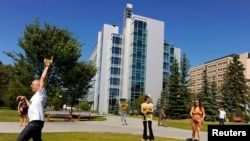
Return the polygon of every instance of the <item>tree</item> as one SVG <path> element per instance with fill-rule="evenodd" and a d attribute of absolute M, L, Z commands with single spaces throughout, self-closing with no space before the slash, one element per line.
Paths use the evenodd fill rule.
<path fill-rule="evenodd" d="M 203 106 L 205 110 L 206 115 L 205 120 L 210 121 L 215 121 L 216 119 L 216 118 L 218 111 L 218 107 L 216 103 L 217 102 L 214 102 L 216 97 L 214 92 L 213 94 L 212 92 L 212 88 L 207 75 L 207 68 L 205 68 L 203 72 L 202 79 L 202 86 L 201 91 L 198 95 L 199 100 L 201 101 Z"/>
<path fill-rule="evenodd" d="M 227 111 L 228 115 L 231 116 L 235 115 L 240 116 L 244 116 L 245 114 L 245 108 L 249 101 L 247 101 L 248 93 L 247 91 L 248 87 L 246 82 L 247 82 L 246 78 L 243 72 L 244 72 L 245 69 L 242 63 L 238 60 L 238 56 L 236 55 L 234 55 L 231 62 L 230 62 L 224 75 L 224 82 L 221 89 L 223 98 L 222 99 L 222 103 Z"/>
<path fill-rule="evenodd" d="M 180 116 L 181 119 L 184 119 L 189 117 L 189 111 L 192 104 L 191 97 L 191 95 L 188 89 L 188 81 L 189 83 L 188 76 L 188 72 L 190 68 L 189 60 L 187 58 L 185 53 L 184 53 L 181 59 L 180 72 L 180 88 L 179 92 L 180 96 L 183 100 L 184 101 L 180 101 L 182 102 L 178 104 L 182 106 L 179 108 L 183 108 L 183 109 Z"/>
<path fill-rule="evenodd" d="M 79 62 L 69 71 L 64 71 L 62 74 L 62 82 L 63 82 L 62 86 L 67 89 L 67 94 L 65 95 L 69 97 L 70 106 L 73 107 L 78 104 L 79 97 L 80 98 L 87 94 L 88 90 L 88 89 L 92 87 L 89 83 L 96 73 L 97 70 L 93 64 L 89 62 L 88 63 L 84 62 Z"/>
<path fill-rule="evenodd" d="M 179 101 L 183 101 L 182 97 L 180 97 L 180 92 L 179 94 L 180 86 L 180 75 L 179 70 L 180 72 L 179 65 L 179 64 L 176 58 L 174 58 L 173 66 L 171 72 L 169 79 L 169 101 L 167 109 L 167 113 L 169 117 L 169 118 L 174 119 L 179 119 L 180 117 L 180 113 L 182 113 L 183 107 L 180 107 L 179 103 L 181 102 Z"/>
<path fill-rule="evenodd" d="M 26 95 L 26 97 L 30 98 L 32 95 L 30 85 L 32 81 L 33 79 L 34 81 L 34 71 L 32 67 L 29 63 L 28 64 L 22 56 L 20 59 L 21 60 L 16 60 L 16 62 L 14 64 L 13 70 L 12 75 L 13 73 L 13 78 L 11 82 L 10 87 L 8 87 L 7 93 L 5 97 L 6 105 L 7 106 L 13 109 L 16 109 L 18 102 L 17 104 L 16 97 L 19 95 Z"/>
<path fill-rule="evenodd" d="M 12 81 L 13 81 L 14 77 L 14 70 L 13 66 L 9 65 L 5 65 L 0 62 L 0 106 L 7 106 L 8 101 L 6 100 L 6 96 L 8 93 L 7 91 L 10 86 Z"/>
<path fill-rule="evenodd" d="M 211 120 L 213 120 L 213 121 L 217 119 L 218 108 L 221 107 L 221 97 L 218 92 L 217 84 L 215 80 L 215 76 L 213 76 L 213 79 L 211 85 L 211 98 L 210 105 L 213 105 L 209 108 L 211 108 Z"/>
<path fill-rule="evenodd" d="M 27 72 L 31 74 L 26 80 L 26 82 L 33 79 L 38 79 L 42 73 L 44 66 L 43 62 L 44 58 L 49 58 L 53 55 L 53 65 L 50 69 L 47 79 L 46 87 L 48 87 L 47 92 L 49 99 L 57 96 L 58 90 L 52 90 L 59 86 L 62 93 L 64 88 L 68 88 L 64 86 L 69 82 L 62 82 L 67 81 L 65 78 L 71 79 L 70 76 L 64 76 L 67 75 L 77 75 L 79 80 L 84 80 L 81 84 L 82 88 L 79 87 L 78 81 L 74 80 L 68 89 L 72 91 L 73 95 L 80 96 L 76 93 L 84 91 L 89 87 L 87 81 L 90 81 L 88 77 L 93 77 L 92 72 L 96 72 L 94 70 L 89 71 L 95 67 L 90 67 L 90 64 L 81 62 L 78 62 L 78 60 L 81 55 L 81 51 L 82 43 L 78 42 L 77 38 L 72 33 L 65 29 L 61 29 L 55 26 L 45 23 L 43 28 L 40 25 L 38 19 L 35 19 L 33 24 L 28 24 L 25 29 L 21 38 L 19 38 L 18 45 L 24 50 L 24 54 L 20 53 L 12 52 L 4 52 L 14 60 L 15 64 L 20 66 L 24 65 L 29 68 Z M 26 83 L 22 83 L 22 89 L 30 88 L 30 83 L 28 86 Z M 15 95 L 13 93 L 12 100 L 14 100 Z M 66 73 L 68 72 L 76 72 L 74 73 Z M 23 76 L 19 76 L 17 77 L 23 78 Z M 83 78 L 87 78 L 85 81 Z M 74 85 L 77 88 L 73 88 Z M 78 71 L 83 71 L 81 73 Z M 50 104 L 50 101 L 47 102 Z M 74 76 L 71 78 L 75 78 Z"/>

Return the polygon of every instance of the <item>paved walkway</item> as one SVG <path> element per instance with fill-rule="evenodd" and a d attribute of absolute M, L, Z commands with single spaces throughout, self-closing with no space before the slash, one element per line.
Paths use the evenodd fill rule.
<path fill-rule="evenodd" d="M 120 121 L 120 117 L 118 116 L 107 116 L 107 120 L 105 121 L 78 121 L 75 118 L 73 122 L 45 122 L 44 129 L 43 127 L 43 132 L 105 132 L 122 133 L 126 133 L 142 135 L 143 128 L 141 119 L 127 117 L 128 125 L 126 126 L 122 126 Z M 153 121 L 153 131 L 155 136 L 162 137 L 166 137 L 180 139 L 187 140 L 185 139 L 191 137 L 191 130 L 187 130 L 169 127 L 158 127 L 157 125 L 157 121 Z M 23 128 L 24 127 L 19 127 L 19 123 L 17 122 L 0 122 L 0 133 L 20 133 Z M 207 141 L 207 132 L 202 132 L 202 141 Z"/>

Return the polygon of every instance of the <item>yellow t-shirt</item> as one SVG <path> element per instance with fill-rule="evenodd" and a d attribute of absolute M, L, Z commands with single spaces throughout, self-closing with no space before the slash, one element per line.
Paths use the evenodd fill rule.
<path fill-rule="evenodd" d="M 151 103 L 142 103 L 141 105 L 143 112 L 147 111 L 145 112 L 153 111 L 153 104 Z M 147 114 L 145 116 L 146 119 L 144 119 L 144 116 L 143 119 L 144 120 L 152 120 L 153 116 L 153 114 L 151 113 Z"/>
<path fill-rule="evenodd" d="M 126 112 L 127 110 L 128 104 L 126 103 L 124 103 L 120 105 L 120 108 L 121 112 Z"/>

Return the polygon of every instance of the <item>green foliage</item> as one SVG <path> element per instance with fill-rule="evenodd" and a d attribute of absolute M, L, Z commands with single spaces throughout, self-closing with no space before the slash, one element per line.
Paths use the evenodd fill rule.
<path fill-rule="evenodd" d="M 7 102 L 8 102 L 6 98 L 8 94 L 8 89 L 11 85 L 12 80 L 13 82 L 14 76 L 14 68 L 10 65 L 3 65 L 1 62 L 0 64 L 0 106 L 7 106 Z"/>
<path fill-rule="evenodd" d="M 62 86 L 65 88 L 67 88 L 66 93 L 67 91 L 67 95 L 69 98 L 70 106 L 72 107 L 78 103 L 78 99 L 87 94 L 88 90 L 88 89 L 92 87 L 90 83 L 91 80 L 94 76 L 96 72 L 96 70 L 95 66 L 91 63 L 80 62 L 76 64 L 75 65 L 75 66 L 70 69 L 72 70 L 68 71 L 63 71 L 62 74 Z"/>
<path fill-rule="evenodd" d="M 184 53 L 181 59 L 180 66 L 179 68 L 179 64 L 176 58 L 174 60 L 173 67 L 169 78 L 168 91 L 169 89 L 168 101 L 167 112 L 168 118 L 175 119 L 185 119 L 189 117 L 189 113 L 191 102 L 191 95 L 188 89 L 188 81 L 189 83 L 188 76 L 188 71 L 190 67 L 189 62 L 189 61 L 186 56 Z"/>
<path fill-rule="evenodd" d="M 215 86 L 212 87 L 212 83 L 209 82 L 207 74 L 207 68 L 205 68 L 203 72 L 202 79 L 202 87 L 201 91 L 198 95 L 199 100 L 201 101 L 203 106 L 205 110 L 206 115 L 205 118 L 206 121 L 216 121 L 216 118 L 218 114 L 218 103 L 217 105 L 215 98 L 216 100 L 216 90 L 211 89 L 217 87 Z M 215 85 L 214 82 L 213 85 Z"/>
<path fill-rule="evenodd" d="M 87 101 L 81 101 L 77 106 L 79 110 L 84 111 L 88 111 L 90 109 L 89 105 Z"/>
<path fill-rule="evenodd" d="M 49 58 L 53 55 L 53 66 L 49 69 L 49 73 L 46 81 L 47 93 L 49 98 L 48 105 L 54 107 L 59 108 L 66 98 L 69 98 L 69 102 L 71 106 L 77 104 L 76 99 L 82 98 L 87 92 L 88 88 L 91 88 L 90 84 L 91 78 L 96 74 L 96 68 L 89 62 L 78 62 L 78 60 L 81 55 L 81 51 L 82 43 L 78 42 L 76 38 L 72 33 L 65 29 L 61 29 L 55 26 L 45 23 L 43 28 L 40 26 L 39 22 L 36 18 L 33 24 L 28 24 L 25 29 L 21 38 L 19 38 L 18 44 L 23 50 L 25 54 L 19 53 L 15 53 L 5 52 L 5 54 L 13 59 L 15 66 L 15 71 L 13 71 L 13 78 L 8 77 L 8 86 L 6 98 L 9 102 L 8 101 L 7 105 L 13 108 L 17 106 L 14 101 L 17 95 L 26 95 L 27 97 L 31 97 L 30 83 L 35 79 L 39 79 L 44 69 L 44 58 Z M 59 100 L 58 95 L 64 95 L 63 99 Z"/>
<path fill-rule="evenodd" d="M 189 112 L 190 108 L 189 108 L 191 105 L 192 104 L 191 99 L 192 98 L 190 93 L 188 89 L 188 81 L 189 83 L 188 76 L 188 72 L 190 68 L 189 60 L 187 58 L 185 53 L 184 53 L 181 59 L 180 76 L 180 87 L 179 92 L 180 96 L 183 100 L 182 102 L 181 100 L 180 106 L 181 104 L 183 109 L 180 117 L 181 119 L 185 119 L 189 117 Z"/>
<path fill-rule="evenodd" d="M 176 57 L 174 60 L 173 67 L 171 71 L 170 79 L 169 84 L 169 101 L 167 110 L 167 114 L 169 118 L 174 119 L 179 119 L 181 117 L 180 114 L 181 113 L 183 109 L 182 110 L 179 103 L 184 99 L 180 96 L 179 89 L 180 91 L 180 79 L 179 66 L 179 62 L 178 64 Z"/>
<path fill-rule="evenodd" d="M 32 81 L 34 78 L 35 71 L 30 64 L 26 62 L 24 57 L 22 55 L 19 60 L 16 60 L 14 67 L 14 78 L 12 82 L 12 87 L 9 87 L 8 91 L 10 92 L 7 94 L 8 104 L 7 106 L 13 108 L 11 109 L 16 109 L 17 105 L 16 98 L 16 96 L 20 95 L 24 95 L 28 98 L 30 98 L 32 95 L 30 86 Z"/>
<path fill-rule="evenodd" d="M 238 60 L 238 56 L 236 55 L 234 55 L 232 60 L 228 66 L 226 71 L 224 75 L 224 82 L 221 89 L 223 98 L 222 99 L 223 104 L 228 114 L 229 115 L 233 116 L 234 115 L 240 116 L 244 115 L 245 111 L 245 107 L 248 103 L 249 106 L 249 101 L 248 97 L 249 97 L 247 82 L 244 72 L 245 69 L 242 63 Z"/>

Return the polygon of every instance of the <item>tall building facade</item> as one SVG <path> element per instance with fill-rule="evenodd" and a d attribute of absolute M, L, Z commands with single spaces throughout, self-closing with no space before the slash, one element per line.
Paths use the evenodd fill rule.
<path fill-rule="evenodd" d="M 164 39 L 164 22 L 157 20 L 133 14 L 132 10 L 133 6 L 132 4 L 127 4 L 124 11 L 124 19 L 123 23 L 122 34 L 119 34 L 119 29 L 117 25 L 110 25 L 104 24 L 103 28 L 98 34 L 98 40 L 96 45 L 90 56 L 89 61 L 93 62 L 99 70 L 91 82 L 93 87 L 89 90 L 88 99 L 92 106 L 91 108 L 101 113 L 114 113 L 121 99 L 125 99 L 133 110 L 135 107 L 135 101 L 141 94 L 148 94 L 152 96 L 153 103 L 157 103 L 161 93 L 165 91 L 166 79 L 169 75 L 174 58 L 180 61 L 180 49 L 176 47 Z"/>
<path fill-rule="evenodd" d="M 244 74 L 246 78 L 246 79 L 250 79 L 250 53 L 246 52 L 247 53 L 237 54 L 233 54 L 226 56 L 207 62 L 202 65 L 195 67 L 194 67 L 189 70 L 190 82 L 190 88 L 192 92 L 197 93 L 201 91 L 202 83 L 202 74 L 206 67 L 207 69 L 207 75 L 209 80 L 212 81 L 214 78 L 214 80 L 217 84 L 218 88 L 220 88 L 223 82 L 223 75 L 226 70 L 229 63 L 231 62 L 232 58 L 233 55 L 237 55 L 239 56 L 239 60 L 243 65 L 245 69 Z"/>

